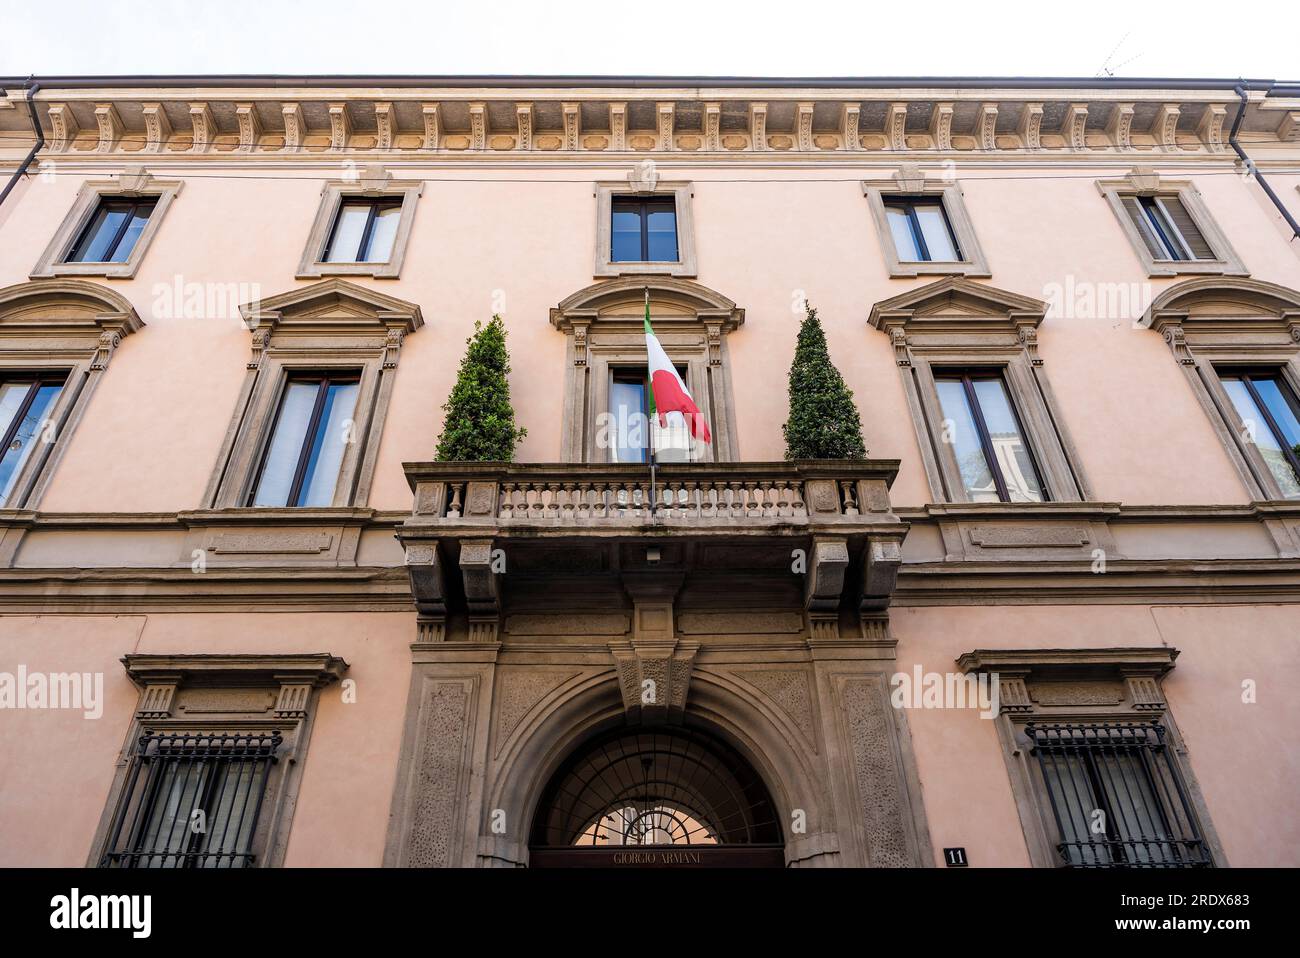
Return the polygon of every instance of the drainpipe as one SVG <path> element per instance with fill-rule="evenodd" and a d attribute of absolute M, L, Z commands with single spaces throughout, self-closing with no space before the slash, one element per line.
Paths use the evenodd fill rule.
<path fill-rule="evenodd" d="M 27 92 L 27 103 L 37 140 L 34 146 L 11 177 L 0 194 L 0 205 L 5 200 L 16 184 L 20 177 L 26 173 L 32 161 L 45 144 L 45 137 L 39 120 L 34 101 L 34 97 L 40 88 L 40 84 L 29 77 L 28 81 L 23 85 Z"/>
<path fill-rule="evenodd" d="M 1240 99 L 1240 104 L 1229 135 L 1229 144 L 1239 157 L 1289 225 L 1295 237 L 1300 238 L 1300 224 L 1282 202 L 1236 139 L 1248 102 L 1246 88 L 1240 84 L 1233 89 Z"/>

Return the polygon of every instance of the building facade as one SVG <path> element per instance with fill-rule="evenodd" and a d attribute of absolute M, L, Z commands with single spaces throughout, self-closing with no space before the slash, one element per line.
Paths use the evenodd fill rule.
<path fill-rule="evenodd" d="M 20 174 L 0 207 L 0 762 L 0 864 L 128 867 L 658 865 L 1169 867 L 1298 865 L 1300 633 L 1300 87 L 1261 81 L 841 81 L 182 77 L 6 81 L 0 104 L 0 167 Z M 466 338 L 495 313 L 506 323 L 515 417 L 528 430 L 513 463 L 433 461 Z M 832 357 L 855 396 L 870 458 L 787 461 L 782 431 L 795 337 L 808 302 L 818 308 Z M 645 312 L 710 426 L 711 442 L 678 442 L 647 420 Z"/>

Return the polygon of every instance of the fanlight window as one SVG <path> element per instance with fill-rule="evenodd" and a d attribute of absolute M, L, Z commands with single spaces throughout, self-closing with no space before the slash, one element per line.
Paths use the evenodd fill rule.
<path fill-rule="evenodd" d="M 783 841 L 775 809 L 760 779 L 749 765 L 724 744 L 695 731 L 658 729 L 630 732 L 622 731 L 600 738 L 575 755 L 554 779 L 541 804 L 533 828 L 533 847 L 775 845 Z"/>

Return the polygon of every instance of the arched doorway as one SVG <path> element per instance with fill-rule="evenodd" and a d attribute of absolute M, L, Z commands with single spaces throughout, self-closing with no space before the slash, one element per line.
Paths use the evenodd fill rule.
<path fill-rule="evenodd" d="M 597 736 L 578 747 L 550 780 L 535 814 L 530 839 L 530 863 L 537 867 L 611 866 L 687 867 L 730 866 L 783 866 L 784 858 L 781 824 L 766 787 L 748 762 L 720 739 L 699 730 L 661 727 L 620 729 Z"/>

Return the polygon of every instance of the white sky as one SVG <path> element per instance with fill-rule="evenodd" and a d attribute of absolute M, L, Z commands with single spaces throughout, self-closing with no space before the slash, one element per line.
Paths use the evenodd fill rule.
<path fill-rule="evenodd" d="M 606 74 L 805 76 L 1095 76 L 1108 67 L 1117 77 L 1250 77 L 1300 81 L 1300 0 L 1181 0 L 990 1 L 892 0 L 885 2 L 653 0 L 530 0 L 461 0 L 455 3 L 405 0 L 0 0 L 0 75 L 197 73 Z"/>

